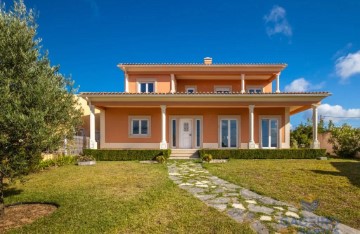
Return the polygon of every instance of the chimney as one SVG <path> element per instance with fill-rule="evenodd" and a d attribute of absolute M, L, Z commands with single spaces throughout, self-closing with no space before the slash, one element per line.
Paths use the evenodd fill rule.
<path fill-rule="evenodd" d="M 212 58 L 210 57 L 205 57 L 204 60 L 204 64 L 207 65 L 211 65 L 212 63 Z"/>

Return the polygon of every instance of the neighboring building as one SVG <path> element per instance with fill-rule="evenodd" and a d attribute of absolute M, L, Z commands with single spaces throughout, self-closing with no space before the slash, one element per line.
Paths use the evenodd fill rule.
<path fill-rule="evenodd" d="M 144 148 L 179 149 L 214 148 L 290 148 L 290 116 L 305 110 L 312 108 L 314 119 L 314 131 L 317 132 L 317 108 L 323 98 L 331 95 L 327 92 L 298 92 L 294 93 L 280 92 L 279 86 L 280 78 L 280 72 L 288 65 L 284 64 L 213 64 L 211 58 L 205 58 L 203 64 L 158 64 L 126 63 L 117 65 L 125 74 L 125 92 L 86 92 L 79 94 L 86 99 L 90 106 L 90 148 L 98 148 L 98 143 L 95 139 L 95 132 L 97 127 L 95 123 L 95 108 L 100 110 L 100 143 L 99 148 L 106 149 Z M 316 136 L 313 140 L 313 148 L 319 148 L 319 143 Z M 271 89 L 274 81 L 276 90 Z"/>
<path fill-rule="evenodd" d="M 82 117 L 83 124 L 82 126 L 78 131 L 76 135 L 79 136 L 86 137 L 90 137 L 90 114 L 91 112 L 88 104 L 85 98 L 79 97 L 78 98 L 78 105 L 82 108 L 83 112 Z M 98 141 L 100 140 L 100 110 L 99 110 L 95 108 L 94 112 L 95 122 L 95 140 Z"/>

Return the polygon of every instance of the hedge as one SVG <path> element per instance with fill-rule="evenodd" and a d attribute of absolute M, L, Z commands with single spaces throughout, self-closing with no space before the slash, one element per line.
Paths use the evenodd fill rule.
<path fill-rule="evenodd" d="M 142 160 L 155 160 L 156 157 L 160 155 L 166 157 L 164 158 L 169 158 L 171 151 L 170 149 L 164 150 L 110 150 L 106 150 L 98 149 L 100 150 L 90 149 L 84 149 L 82 154 L 92 156 L 98 161 L 121 161 Z"/>
<path fill-rule="evenodd" d="M 324 149 L 201 149 L 199 152 L 201 158 L 205 154 L 211 154 L 214 159 L 227 159 L 231 158 L 236 159 L 314 159 L 318 157 L 322 157 L 325 156 L 326 150 Z"/>

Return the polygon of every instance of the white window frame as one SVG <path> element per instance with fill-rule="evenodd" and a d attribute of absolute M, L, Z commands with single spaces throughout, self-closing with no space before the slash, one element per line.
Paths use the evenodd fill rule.
<path fill-rule="evenodd" d="M 219 116 L 218 119 L 218 144 L 219 148 L 226 149 L 231 149 L 240 148 L 241 142 L 239 131 L 241 126 L 241 116 L 234 115 L 230 115 L 228 116 Z M 236 120 L 237 126 L 236 133 L 237 139 L 236 143 L 236 147 L 222 147 L 222 137 L 221 139 L 222 133 L 222 128 L 221 124 L 222 120 Z M 229 126 L 230 128 L 230 125 Z"/>
<path fill-rule="evenodd" d="M 156 80 L 152 79 L 147 79 L 143 78 L 145 79 L 137 79 L 137 91 L 138 93 L 142 93 L 141 90 L 141 85 L 142 83 L 146 83 L 147 84 L 146 87 L 146 92 L 144 93 L 149 93 L 148 90 L 148 83 L 153 83 L 154 91 L 151 93 L 156 93 L 157 91 L 156 84 L 157 84 Z"/>
<path fill-rule="evenodd" d="M 261 93 L 265 92 L 264 91 L 264 88 L 260 86 L 251 86 L 247 88 L 247 92 L 250 93 L 250 90 L 254 90 L 253 94 L 254 93 L 259 93 L 255 91 L 257 90 L 261 90 L 260 94 Z"/>
<path fill-rule="evenodd" d="M 151 135 L 151 117 L 149 116 L 129 116 L 129 138 L 148 137 L 152 136 Z M 147 121 L 147 134 L 142 134 L 141 131 L 141 121 L 145 121 L 143 120 Z M 139 121 L 139 132 L 138 134 L 134 134 L 133 131 L 133 121 Z"/>
<path fill-rule="evenodd" d="M 259 137 L 260 135 L 259 143 L 259 147 L 265 149 L 277 149 L 281 148 L 281 116 L 279 115 L 272 115 L 268 116 L 264 115 L 265 116 L 259 116 Z M 270 147 L 263 147 L 262 144 L 262 120 L 264 119 L 277 120 L 277 135 L 278 133 L 277 142 L 277 147 L 271 147 L 271 140 L 269 137 L 269 143 Z M 270 129 L 269 130 L 270 132 Z"/>
<path fill-rule="evenodd" d="M 231 93 L 232 91 L 232 86 L 221 86 L 215 85 L 214 88 L 214 92 L 217 93 Z"/>
<path fill-rule="evenodd" d="M 185 86 L 185 91 L 186 93 L 190 93 L 191 92 L 187 91 L 192 89 L 194 91 L 191 93 L 196 93 L 197 91 L 197 86 Z"/>

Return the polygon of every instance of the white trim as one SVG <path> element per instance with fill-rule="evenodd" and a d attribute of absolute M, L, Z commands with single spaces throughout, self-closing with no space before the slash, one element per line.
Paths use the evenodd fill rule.
<path fill-rule="evenodd" d="M 239 148 L 239 147 L 241 144 L 241 137 L 239 133 L 241 132 L 240 125 L 241 127 L 241 116 L 239 115 L 219 115 L 218 118 L 218 144 L 219 148 L 228 149 L 235 148 Z M 236 138 L 237 136 L 236 146 L 234 147 L 222 147 L 221 141 L 222 131 L 221 120 L 236 120 L 236 125 L 237 123 L 236 130 Z M 230 131 L 228 133 L 230 136 Z M 230 126 L 229 124 L 229 128 L 230 130 Z M 229 141 L 230 143 L 230 138 Z"/>
<path fill-rule="evenodd" d="M 138 78 L 137 80 L 136 78 L 137 89 L 137 93 L 141 93 L 141 85 L 139 84 L 144 83 L 153 83 L 154 88 L 154 92 L 152 93 L 156 93 L 157 91 L 157 80 L 153 78 Z"/>
<path fill-rule="evenodd" d="M 128 133 L 128 138 L 150 138 L 151 136 L 151 116 L 145 116 L 129 115 L 128 118 L 128 128 L 129 126 Z M 148 133 L 146 134 L 141 134 L 141 122 L 142 120 L 146 120 L 148 123 L 147 122 L 148 128 Z M 139 120 L 139 134 L 134 134 L 133 131 L 133 121 L 135 120 Z"/>
<path fill-rule="evenodd" d="M 103 148 L 106 149 L 159 149 L 159 143 L 104 143 Z"/>
<path fill-rule="evenodd" d="M 260 115 L 259 118 L 259 146 L 260 148 L 269 149 L 275 149 L 280 148 L 282 147 L 281 128 L 282 124 L 282 120 L 281 115 Z M 277 142 L 277 147 L 262 147 L 262 120 L 265 119 L 276 119 L 277 121 L 277 135 L 278 133 Z M 271 144 L 271 141 L 269 141 L 269 144 Z M 269 130 L 270 132 L 270 129 Z"/>

